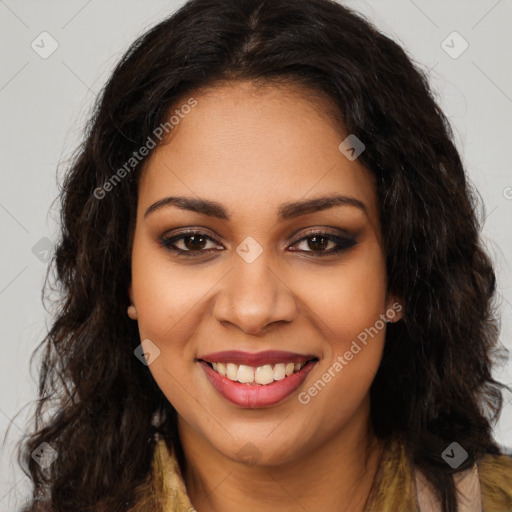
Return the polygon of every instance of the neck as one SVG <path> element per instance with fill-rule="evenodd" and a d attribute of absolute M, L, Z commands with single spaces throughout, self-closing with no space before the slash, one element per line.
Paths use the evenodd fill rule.
<path fill-rule="evenodd" d="M 198 512 L 233 512 L 241 510 L 264 510 L 268 512 L 290 512 L 300 510 L 336 510 L 342 512 L 363 512 L 378 469 L 383 447 L 374 435 L 369 425 L 369 402 L 356 413 L 349 423 L 319 445 L 299 456 L 292 461 L 281 465 L 264 466 L 260 465 L 249 466 L 226 457 L 197 432 L 191 429 L 184 421 L 178 420 L 181 441 L 185 454 L 186 464 L 184 479 L 190 501 Z"/>

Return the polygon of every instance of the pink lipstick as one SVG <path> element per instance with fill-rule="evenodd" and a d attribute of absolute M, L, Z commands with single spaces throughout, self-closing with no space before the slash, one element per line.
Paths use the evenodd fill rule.
<path fill-rule="evenodd" d="M 246 408 L 260 408 L 272 406 L 282 401 L 291 395 L 299 388 L 318 361 L 317 356 L 310 354 L 304 354 L 281 351 L 266 351 L 255 353 L 251 353 L 239 351 L 222 351 L 201 356 L 198 360 L 206 376 L 213 387 L 223 398 L 238 406 Z"/>

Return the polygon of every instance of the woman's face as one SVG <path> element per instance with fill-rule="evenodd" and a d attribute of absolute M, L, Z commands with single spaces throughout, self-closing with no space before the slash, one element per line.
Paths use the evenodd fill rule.
<path fill-rule="evenodd" d="M 385 258 L 381 246 L 377 199 L 372 175 L 358 160 L 349 159 L 338 147 L 347 135 L 335 126 L 322 106 L 304 98 L 305 90 L 281 87 L 256 90 L 247 82 L 233 82 L 185 99 L 175 120 L 170 139 L 154 150 L 141 177 L 132 258 L 132 280 L 129 291 L 135 305 L 140 336 L 148 356 L 150 373 L 179 414 L 180 435 L 229 458 L 263 464 L 277 464 L 298 458 L 343 432 L 358 432 L 367 424 L 369 412 L 369 388 L 380 363 L 385 337 L 384 313 L 397 320 L 400 316 L 394 298 L 386 296 Z M 350 199 L 324 201 L 336 195 Z"/>

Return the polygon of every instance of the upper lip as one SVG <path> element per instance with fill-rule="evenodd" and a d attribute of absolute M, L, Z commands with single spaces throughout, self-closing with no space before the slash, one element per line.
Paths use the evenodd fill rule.
<path fill-rule="evenodd" d="M 256 367 L 268 364 L 285 363 L 304 363 L 309 360 L 317 358 L 315 355 L 273 350 L 271 351 L 264 351 L 256 353 L 243 352 L 243 351 L 232 350 L 210 353 L 199 357 L 197 359 L 212 363 L 215 362 L 239 364 Z"/>

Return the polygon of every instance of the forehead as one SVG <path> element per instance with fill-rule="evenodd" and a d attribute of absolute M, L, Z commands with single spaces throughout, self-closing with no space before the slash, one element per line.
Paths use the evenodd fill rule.
<path fill-rule="evenodd" d="M 303 87 L 283 86 L 255 87 L 251 82 L 231 82 L 193 93 L 181 100 L 184 106 L 191 97 L 197 102 L 194 107 L 181 110 L 179 101 L 170 112 L 181 111 L 179 119 L 165 141 L 154 149 L 144 168 L 139 187 L 140 205 L 145 207 L 167 195 L 187 195 L 211 199 L 226 204 L 231 211 L 250 216 L 268 209 L 275 210 L 282 203 L 303 198 L 335 193 L 357 197 L 367 205 L 371 216 L 377 216 L 377 209 L 373 175 L 357 160 L 349 161 L 338 147 L 347 136 L 329 103 Z"/>

